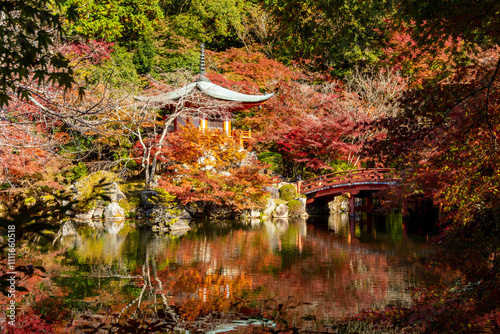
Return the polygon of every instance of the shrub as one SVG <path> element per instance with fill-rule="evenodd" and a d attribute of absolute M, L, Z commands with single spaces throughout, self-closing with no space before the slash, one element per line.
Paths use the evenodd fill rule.
<path fill-rule="evenodd" d="M 86 166 L 83 162 L 79 162 L 75 167 L 71 168 L 65 176 L 72 181 L 74 181 L 88 175 L 88 171 Z"/>
<path fill-rule="evenodd" d="M 299 200 L 293 199 L 288 202 L 289 212 L 289 216 L 299 216 L 301 213 L 301 204 Z"/>
<path fill-rule="evenodd" d="M 297 196 L 296 190 L 294 186 L 290 184 L 285 184 L 287 185 L 283 185 L 279 190 L 280 194 L 280 199 L 282 199 L 286 201 L 289 201 L 298 197 Z"/>
<path fill-rule="evenodd" d="M 281 155 L 281 154 L 273 152 L 263 152 L 258 155 L 258 159 L 262 162 L 268 164 L 273 172 L 277 174 L 281 174 L 282 170 L 283 159 Z"/>

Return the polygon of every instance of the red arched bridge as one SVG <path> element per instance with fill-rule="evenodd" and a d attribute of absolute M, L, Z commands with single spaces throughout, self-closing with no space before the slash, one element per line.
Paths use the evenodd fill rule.
<path fill-rule="evenodd" d="M 385 168 L 376 168 L 372 169 L 363 169 L 339 172 L 320 176 L 309 180 L 298 182 L 298 192 L 307 196 L 307 205 L 319 199 L 332 200 L 335 196 L 346 195 L 349 197 L 349 206 L 350 214 L 354 214 L 355 204 L 354 198 L 361 191 L 368 191 L 372 192 L 381 190 L 396 185 L 400 182 L 399 178 L 394 177 L 391 169 Z M 371 196 L 367 205 L 372 207 Z"/>

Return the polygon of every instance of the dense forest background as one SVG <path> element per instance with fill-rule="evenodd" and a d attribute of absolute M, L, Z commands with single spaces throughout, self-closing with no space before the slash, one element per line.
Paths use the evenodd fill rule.
<path fill-rule="evenodd" d="M 163 0 L 159 1 L 131 0 L 27 0 L 0 3 L 0 33 L 4 41 L 0 47 L 0 169 L 2 200 L 9 220 L 24 213 L 45 207 L 60 200 L 58 193 L 83 176 L 96 171 L 109 171 L 126 181 L 140 179 L 146 170 L 160 177 L 157 183 L 181 202 L 204 201 L 229 205 L 238 210 L 256 206 L 264 195 L 260 186 L 270 181 L 256 173 L 265 166 L 288 178 L 307 178 L 332 171 L 375 166 L 393 167 L 404 179 L 398 190 L 387 195 L 386 202 L 427 199 L 439 209 L 444 251 L 434 262 L 460 268 L 464 283 L 454 289 L 423 292 L 414 309 L 381 311 L 363 315 L 363 320 L 384 321 L 394 326 L 412 326 L 423 332 L 466 332 L 499 326 L 500 313 L 498 305 L 500 252 L 499 189 L 499 132 L 500 2 L 491 0 L 383 1 Z M 241 169 L 237 163 L 245 159 L 235 146 L 220 147 L 223 137 L 209 141 L 191 128 L 173 136 L 161 135 L 166 123 L 172 120 L 155 106 L 138 104 L 134 96 L 154 96 L 194 81 L 199 70 L 200 45 L 203 41 L 207 49 L 207 76 L 213 83 L 248 94 L 277 93 L 272 99 L 259 108 L 236 113 L 234 127 L 252 131 L 254 139 L 248 149 L 258 152 L 260 160 Z M 207 150 L 218 157 L 211 172 L 197 162 Z M 176 182 L 180 167 L 187 178 L 182 182 Z M 24 217 L 26 225 L 34 219 Z"/>

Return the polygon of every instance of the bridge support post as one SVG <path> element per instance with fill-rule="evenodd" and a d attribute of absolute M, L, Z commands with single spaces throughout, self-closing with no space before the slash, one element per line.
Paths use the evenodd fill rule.
<path fill-rule="evenodd" d="M 367 203 L 366 204 L 366 212 L 368 213 L 372 213 L 373 211 L 373 198 L 371 192 L 368 197 L 366 199 Z"/>
<path fill-rule="evenodd" d="M 354 216 L 355 212 L 355 198 L 353 194 L 349 193 L 349 215 Z"/>

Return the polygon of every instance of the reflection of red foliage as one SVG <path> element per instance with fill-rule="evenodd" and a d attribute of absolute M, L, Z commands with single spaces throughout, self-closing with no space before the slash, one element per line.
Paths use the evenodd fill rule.
<path fill-rule="evenodd" d="M 42 321 L 41 316 L 32 313 L 28 314 L 16 315 L 15 326 L 6 325 L 7 333 L 17 334 L 54 333 L 54 328 L 43 320 Z"/>

